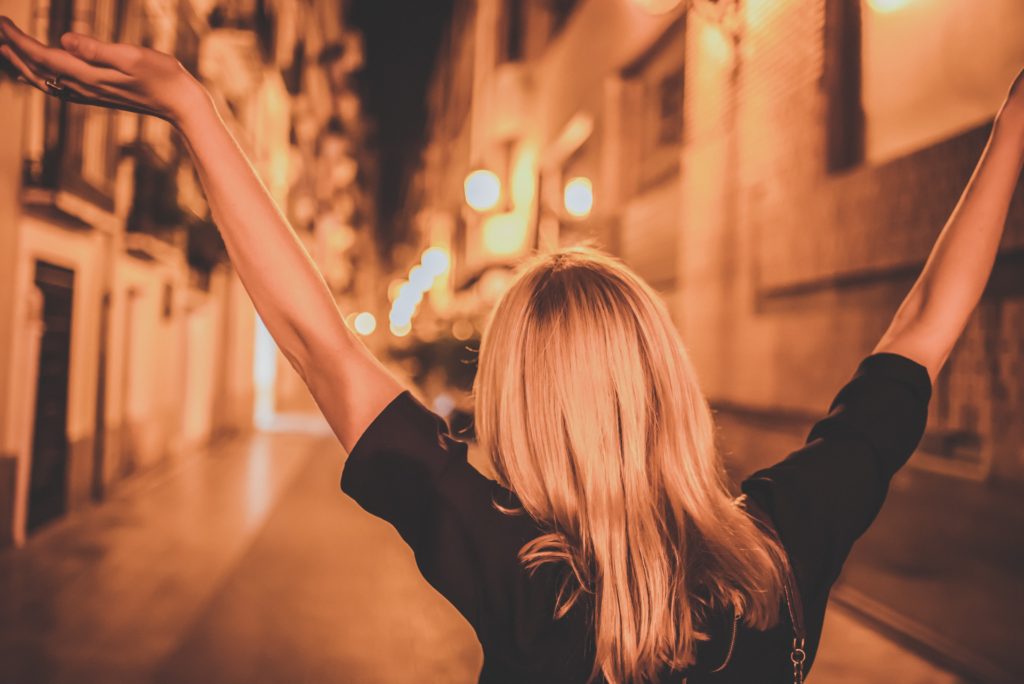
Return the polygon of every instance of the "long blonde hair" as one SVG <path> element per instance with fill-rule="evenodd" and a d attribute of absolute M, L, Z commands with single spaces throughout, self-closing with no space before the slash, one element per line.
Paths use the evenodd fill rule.
<path fill-rule="evenodd" d="M 761 533 L 730 496 L 715 443 L 713 418 L 682 343 L 660 297 L 620 261 L 590 248 L 574 247 L 528 259 L 496 306 L 482 340 L 474 389 L 477 437 L 501 484 L 516 494 L 523 508 L 546 531 L 521 549 L 519 558 L 530 572 L 547 562 L 565 562 L 572 571 L 555 600 L 554 618 L 563 617 L 584 593 L 592 597 L 596 652 L 591 682 L 601 673 L 610 684 L 650 681 L 664 664 L 676 669 L 694 663 L 696 640 L 708 638 L 703 629 L 712 611 L 733 608 L 747 626 L 764 630 L 779 621 L 785 556 L 778 544 Z"/>

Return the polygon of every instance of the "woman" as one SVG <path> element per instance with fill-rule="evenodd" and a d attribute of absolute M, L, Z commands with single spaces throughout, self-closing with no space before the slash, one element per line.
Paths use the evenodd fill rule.
<path fill-rule="evenodd" d="M 730 498 L 714 446 L 713 422 L 690 362 L 661 301 L 650 288 L 618 261 L 590 250 L 571 249 L 529 260 L 495 309 L 481 347 L 475 393 L 478 438 L 499 479 L 488 480 L 466 462 L 466 446 L 377 362 L 345 326 L 319 273 L 223 124 L 205 90 L 170 55 L 66 33 L 59 48 L 40 45 L 4 18 L 0 51 L 35 88 L 75 101 L 147 113 L 169 120 L 186 140 L 233 264 L 271 334 L 307 384 L 348 455 L 340 486 L 370 512 L 391 522 L 414 551 L 421 573 L 473 624 L 485 654 L 483 682 L 800 682 L 816 651 L 829 591 L 852 545 L 876 517 L 894 472 L 910 457 L 924 430 L 932 385 L 982 293 L 991 269 L 1024 155 L 1024 98 L 1019 76 L 999 114 L 979 166 L 916 282 L 887 331 L 812 429 L 804 448 L 742 482 L 743 497 Z"/>

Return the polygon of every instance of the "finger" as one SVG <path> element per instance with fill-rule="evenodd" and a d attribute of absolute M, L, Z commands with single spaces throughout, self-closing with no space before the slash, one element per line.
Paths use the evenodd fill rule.
<path fill-rule="evenodd" d="M 57 73 L 43 61 L 34 56 L 33 53 L 38 53 L 38 49 L 46 49 L 38 41 L 24 33 L 6 17 L 1 17 L 0 22 L 0 37 L 10 52 L 6 53 L 16 55 L 24 66 L 43 78 L 51 78 Z"/>
<path fill-rule="evenodd" d="M 141 50 L 136 46 L 103 42 L 90 36 L 73 32 L 66 32 L 61 37 L 61 43 L 66 50 L 89 64 L 115 69 L 127 74 L 133 70 L 141 57 Z"/>
<path fill-rule="evenodd" d="M 71 86 L 72 90 L 91 97 L 115 102 L 132 108 L 131 110 L 164 118 L 164 115 L 158 113 L 147 105 L 139 101 L 139 95 L 127 88 L 108 83 L 98 84 L 82 82 L 70 77 L 61 79 L 61 84 Z"/>
<path fill-rule="evenodd" d="M 10 46 L 5 44 L 0 46 L 0 53 L 11 62 L 20 73 L 18 80 L 34 87 L 46 94 L 77 103 L 113 108 L 145 115 L 160 116 L 160 114 L 143 106 L 134 103 L 116 94 L 103 92 L 93 87 L 71 80 L 62 81 L 65 91 L 54 90 L 45 84 L 45 78 L 32 70 Z"/>
<path fill-rule="evenodd" d="M 114 84 L 105 83 L 101 84 L 90 84 L 79 80 L 70 75 L 62 78 L 61 84 L 80 93 L 85 93 L 92 97 L 102 98 L 109 97 L 113 100 L 142 109 L 149 113 L 148 109 L 133 101 L 132 93 L 128 90 Z M 22 74 L 24 81 L 51 95 L 59 96 L 60 91 L 46 86 L 46 80 L 55 76 L 45 71 L 41 73 L 32 68 L 21 56 L 8 45 L 0 45 L 0 51 Z"/>
<path fill-rule="evenodd" d="M 31 69 L 21 57 L 7 43 L 0 46 L 0 53 L 21 73 L 21 77 L 29 84 L 45 92 L 49 92 L 49 90 L 45 85 L 45 81 L 47 77 L 37 73 Z"/>
<path fill-rule="evenodd" d="M 136 102 L 128 97 L 119 95 L 108 87 L 98 88 L 93 86 L 72 81 L 62 81 L 63 85 L 67 86 L 72 95 L 68 100 L 73 102 L 123 110 L 131 112 L 164 118 L 160 113 Z"/>
<path fill-rule="evenodd" d="M 73 76 L 80 81 L 98 83 L 110 80 L 114 81 L 122 80 L 126 77 L 115 70 L 95 67 L 62 49 L 48 47 L 23 32 L 9 20 L 3 19 L 0 23 L 0 32 L 7 40 L 9 45 L 27 62 L 37 65 L 54 74 Z"/>
<path fill-rule="evenodd" d="M 73 103 L 90 105 L 121 110 L 133 113 L 156 117 L 170 122 L 166 114 L 138 102 L 136 95 L 126 90 L 105 84 L 100 86 L 80 82 L 69 78 L 61 80 L 61 84 L 65 88 L 61 91 L 56 91 L 46 86 L 46 92 Z"/>
<path fill-rule="evenodd" d="M 52 78 L 55 74 L 41 65 L 32 63 L 28 60 L 20 53 L 8 42 L 0 43 L 1 52 L 12 65 L 23 70 L 28 70 L 43 79 Z"/>

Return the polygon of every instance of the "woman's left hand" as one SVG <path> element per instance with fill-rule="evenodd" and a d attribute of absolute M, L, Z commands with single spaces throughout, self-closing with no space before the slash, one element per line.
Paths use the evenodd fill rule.
<path fill-rule="evenodd" d="M 0 17 L 0 54 L 20 72 L 22 80 L 48 94 L 73 102 L 123 110 L 159 117 L 177 126 L 202 98 L 210 98 L 204 88 L 173 56 L 150 49 L 126 44 L 109 43 L 76 33 L 66 33 L 60 38 L 63 49 L 44 45 L 22 31 L 6 17 Z"/>

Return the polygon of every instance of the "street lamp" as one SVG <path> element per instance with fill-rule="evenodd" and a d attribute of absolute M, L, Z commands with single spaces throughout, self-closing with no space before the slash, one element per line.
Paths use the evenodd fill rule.
<path fill-rule="evenodd" d="M 421 291 L 426 291 L 431 287 L 435 276 L 424 268 L 422 265 L 416 265 L 410 270 L 408 278 L 410 285 Z"/>
<path fill-rule="evenodd" d="M 403 337 L 407 335 L 411 332 L 412 327 L 410 322 L 397 323 L 393 322 L 390 325 L 390 332 L 397 337 Z"/>
<path fill-rule="evenodd" d="M 574 177 L 567 182 L 564 189 L 563 198 L 564 206 L 567 213 L 574 218 L 584 218 L 591 213 L 594 201 L 593 190 L 593 185 L 590 179 L 586 177 Z"/>
<path fill-rule="evenodd" d="M 425 250 L 421 257 L 421 264 L 428 272 L 435 276 L 443 275 L 448 269 L 450 265 L 450 258 L 448 253 L 445 249 L 438 247 L 432 247 Z"/>
<path fill-rule="evenodd" d="M 524 246 L 527 235 L 526 218 L 519 214 L 510 212 L 488 216 L 483 222 L 482 228 L 484 245 L 488 252 L 495 255 L 510 255 L 519 252 Z"/>
<path fill-rule="evenodd" d="M 465 200 L 470 207 L 479 212 L 487 211 L 497 206 L 501 195 L 501 181 L 495 173 L 486 169 L 478 169 L 471 172 L 466 178 L 464 184 Z"/>
<path fill-rule="evenodd" d="M 376 328 L 376 320 L 372 313 L 366 312 L 360 312 L 354 319 L 353 326 L 356 332 L 363 336 L 367 336 L 373 333 Z"/>

